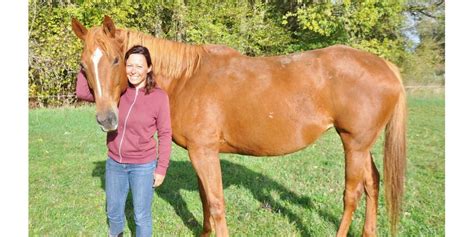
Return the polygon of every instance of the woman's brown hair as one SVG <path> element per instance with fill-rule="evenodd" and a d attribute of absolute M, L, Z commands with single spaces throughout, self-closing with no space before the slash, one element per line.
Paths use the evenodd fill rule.
<path fill-rule="evenodd" d="M 147 64 L 148 67 L 152 67 L 152 63 L 151 58 L 149 51 L 146 47 L 139 45 L 135 45 L 126 52 L 125 57 L 125 61 L 127 61 L 127 60 L 131 54 L 140 54 L 144 56 L 146 60 Z M 147 74 L 147 76 L 145 84 L 145 94 L 149 94 L 156 86 L 156 83 L 154 79 L 153 72 L 151 69 Z"/>

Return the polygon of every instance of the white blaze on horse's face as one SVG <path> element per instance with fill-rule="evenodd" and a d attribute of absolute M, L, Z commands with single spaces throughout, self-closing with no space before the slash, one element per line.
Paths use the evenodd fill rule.
<path fill-rule="evenodd" d="M 99 76 L 98 65 L 100 60 L 103 55 L 102 51 L 98 48 L 96 48 L 91 58 L 94 65 L 95 75 L 96 82 L 97 88 L 96 87 L 97 91 L 99 97 L 102 97 L 102 92 L 101 85 L 99 80 Z"/>

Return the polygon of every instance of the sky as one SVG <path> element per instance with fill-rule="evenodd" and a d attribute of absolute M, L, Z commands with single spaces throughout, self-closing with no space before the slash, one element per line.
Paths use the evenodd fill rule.
<path fill-rule="evenodd" d="M 404 35 L 413 42 L 413 48 L 409 49 L 412 50 L 420 43 L 420 38 L 416 28 L 416 22 L 414 18 L 411 14 L 407 13 L 405 13 L 406 19 L 406 30 L 403 31 Z"/>

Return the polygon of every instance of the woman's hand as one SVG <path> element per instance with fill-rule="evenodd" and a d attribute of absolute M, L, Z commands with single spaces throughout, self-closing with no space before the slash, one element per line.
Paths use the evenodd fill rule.
<path fill-rule="evenodd" d="M 159 186 L 163 183 L 165 176 L 155 173 L 154 176 L 154 181 L 153 188 L 155 188 Z"/>

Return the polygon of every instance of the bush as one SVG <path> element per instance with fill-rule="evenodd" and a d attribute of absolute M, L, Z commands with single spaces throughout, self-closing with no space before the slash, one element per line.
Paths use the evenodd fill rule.
<path fill-rule="evenodd" d="M 412 52 L 407 54 L 402 65 L 402 72 L 404 76 L 405 85 L 411 85 L 415 86 L 424 85 L 444 85 L 444 64 L 442 55 L 440 55 L 441 50 L 439 45 L 431 38 L 427 38 Z"/>
<path fill-rule="evenodd" d="M 80 42 L 75 39 L 70 29 L 71 9 L 65 8 L 43 7 L 34 4 L 30 4 L 29 28 L 29 93 L 30 101 L 42 105 L 55 105 L 73 102 L 73 98 L 70 94 L 74 89 L 74 83 L 71 83 L 71 78 L 75 76 L 78 68 L 77 63 L 81 46 Z"/>

